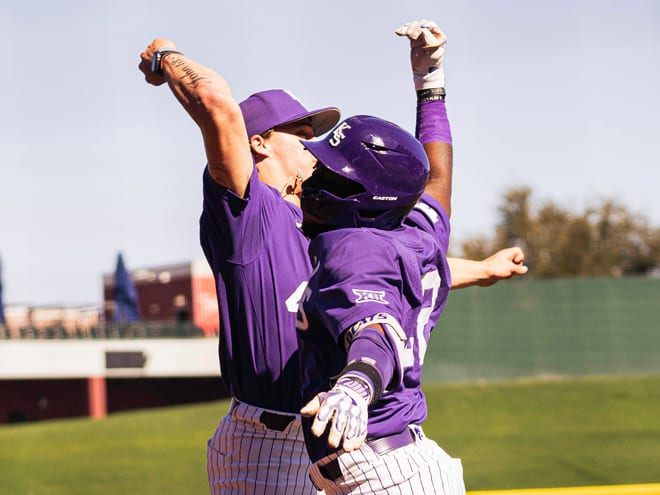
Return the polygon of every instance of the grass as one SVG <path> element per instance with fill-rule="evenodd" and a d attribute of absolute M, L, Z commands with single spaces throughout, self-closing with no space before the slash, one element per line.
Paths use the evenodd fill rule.
<path fill-rule="evenodd" d="M 424 431 L 453 456 L 462 458 L 468 490 L 644 483 L 659 482 L 660 436 L 660 376 L 634 377 L 581 378 L 453 385 L 436 384 L 425 387 L 430 414 Z M 84 419 L 62 420 L 0 427 L 0 494 L 14 495 L 179 494 L 206 494 L 205 443 L 229 405 L 227 401 L 116 414 L 102 421 Z"/>
<path fill-rule="evenodd" d="M 220 418 L 227 410 L 228 403 L 223 401 L 198 405 L 147 410 L 112 415 L 102 422 L 83 419 L 58 420 L 0 428 L 0 494 L 4 495 L 151 494 L 189 494 L 208 493 L 205 469 L 205 444 Z"/>
<path fill-rule="evenodd" d="M 426 433 L 452 455 L 462 458 L 467 490 L 649 483 L 660 481 L 660 393 L 660 376 L 642 378 L 585 378 L 565 380 L 523 381 L 463 386 L 451 385 L 430 388 L 427 400 L 431 412 L 425 428 Z"/>

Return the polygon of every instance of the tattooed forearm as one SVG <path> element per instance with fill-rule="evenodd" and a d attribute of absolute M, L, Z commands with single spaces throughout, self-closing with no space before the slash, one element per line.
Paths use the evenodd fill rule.
<path fill-rule="evenodd" d="M 201 75 L 195 71 L 195 70 L 185 63 L 185 61 L 178 57 L 170 56 L 170 65 L 174 68 L 178 68 L 184 73 L 181 77 L 181 81 L 188 79 L 187 84 L 193 87 L 197 87 L 200 81 L 209 80 L 209 78 Z"/>

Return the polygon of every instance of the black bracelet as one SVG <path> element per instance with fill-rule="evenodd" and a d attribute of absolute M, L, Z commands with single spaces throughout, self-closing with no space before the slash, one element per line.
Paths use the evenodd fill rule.
<path fill-rule="evenodd" d="M 162 48 L 154 53 L 152 60 L 152 64 L 151 68 L 153 72 L 161 76 L 163 76 L 162 66 L 162 62 L 167 55 L 172 53 L 177 54 L 183 55 L 182 53 L 174 49 L 170 48 Z"/>
<path fill-rule="evenodd" d="M 427 89 L 422 89 L 417 91 L 417 104 L 432 101 L 436 101 L 440 100 L 444 102 L 446 93 L 444 88 L 431 88 Z"/>

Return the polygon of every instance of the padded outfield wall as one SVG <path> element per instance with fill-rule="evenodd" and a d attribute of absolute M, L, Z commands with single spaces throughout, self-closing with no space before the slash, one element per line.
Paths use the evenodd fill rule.
<path fill-rule="evenodd" d="M 444 312 L 432 335 L 425 359 L 424 382 L 453 382 L 547 376 L 659 374 L 660 370 L 660 278 L 625 278 L 573 279 L 542 280 L 516 279 L 500 283 L 488 288 L 468 288 L 451 292 Z"/>

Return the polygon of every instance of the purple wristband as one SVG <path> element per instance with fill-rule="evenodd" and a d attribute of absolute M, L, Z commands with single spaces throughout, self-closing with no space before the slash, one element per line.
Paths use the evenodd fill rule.
<path fill-rule="evenodd" d="M 416 136 L 423 145 L 432 142 L 442 142 L 452 144 L 452 139 L 450 125 L 447 116 L 445 102 L 441 100 L 431 101 L 418 103 L 417 111 Z"/>

